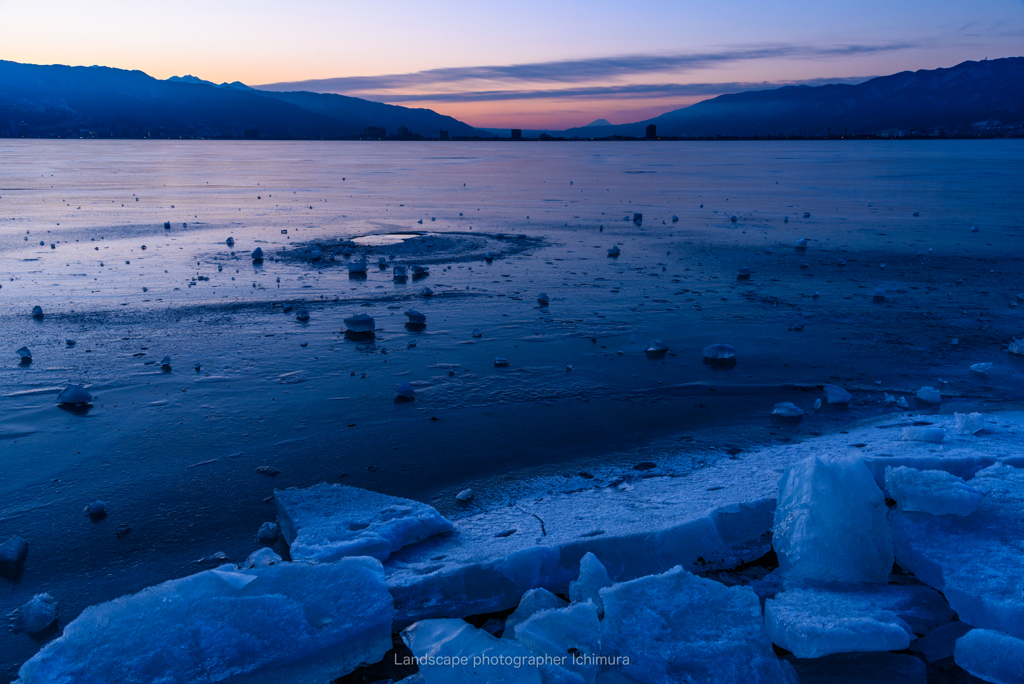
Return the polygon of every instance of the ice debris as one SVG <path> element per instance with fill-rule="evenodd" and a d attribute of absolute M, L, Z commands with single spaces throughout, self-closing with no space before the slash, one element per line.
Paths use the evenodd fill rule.
<path fill-rule="evenodd" d="M 972 629 L 968 624 L 958 621 L 954 621 L 938 627 L 911 643 L 910 648 L 913 652 L 922 654 L 928 662 L 933 662 L 954 656 L 955 641 Z"/>
<path fill-rule="evenodd" d="M 603 615 L 604 609 L 600 593 L 600 589 L 613 585 L 606 569 L 593 553 L 587 552 L 580 561 L 580 570 L 577 579 L 570 583 L 569 594 L 572 603 L 578 603 L 589 600 L 593 602 L 599 615 Z"/>
<path fill-rule="evenodd" d="M 1024 339 L 1016 340 L 1018 339 L 1013 339 L 1008 346 L 1007 352 L 1017 355 L 1024 355 Z"/>
<path fill-rule="evenodd" d="M 976 373 L 987 373 L 991 368 L 993 364 L 991 363 L 984 362 L 970 365 L 970 370 Z"/>
<path fill-rule="evenodd" d="M 304 322 L 310 320 L 310 315 L 308 310 L 304 308 L 299 308 L 296 312 L 296 319 Z"/>
<path fill-rule="evenodd" d="M 257 681 L 329 682 L 364 664 L 377 663 L 392 646 L 393 603 L 379 561 L 364 557 L 321 564 L 290 562 L 244 570 L 227 565 L 145 589 L 139 593 L 90 607 L 64 628 L 63 635 L 48 644 L 19 669 L 20 684 L 41 684 L 59 681 L 182 684 L 204 681 Z"/>
<path fill-rule="evenodd" d="M 890 496 L 896 501 L 899 511 L 919 511 L 935 515 L 950 515 L 967 516 L 975 511 L 983 495 L 959 477 L 941 470 L 919 470 L 907 467 L 890 467 L 885 467 L 885 484 Z"/>
<path fill-rule="evenodd" d="M 607 255 L 610 257 L 618 257 L 620 254 L 620 250 L 618 246 L 613 246 L 607 250 Z"/>
<path fill-rule="evenodd" d="M 515 640 L 544 660 L 539 666 L 542 682 L 575 682 L 579 684 L 596 684 L 597 680 L 601 653 L 600 633 L 601 625 L 597 609 L 590 600 L 563 608 L 538 612 L 514 628 Z"/>
<path fill-rule="evenodd" d="M 997 631 L 986 629 L 974 629 L 956 641 L 954 659 L 957 664 L 971 674 L 983 680 L 997 684 L 1020 684 L 1024 670 L 1024 640 Z"/>
<path fill-rule="evenodd" d="M 474 496 L 474 491 L 470 488 L 460 491 L 455 497 L 458 502 L 463 503 L 467 503 L 473 500 Z"/>
<path fill-rule="evenodd" d="M 343 319 L 346 327 L 346 334 L 369 335 L 374 333 L 375 327 L 375 322 L 374 318 L 364 313 Z"/>
<path fill-rule="evenodd" d="M 408 319 L 407 325 L 416 326 L 424 326 L 426 323 L 426 316 L 417 310 L 413 309 L 409 309 L 404 312 Z"/>
<path fill-rule="evenodd" d="M 510 360 L 506 358 L 496 357 L 494 361 L 494 367 L 506 367 L 510 366 Z"/>
<path fill-rule="evenodd" d="M 39 319 L 43 318 L 44 314 L 42 309 L 39 305 L 33 306 L 33 308 L 31 313 L 32 317 Z"/>
<path fill-rule="evenodd" d="M 257 534 L 258 540 L 262 542 L 274 542 L 280 535 L 280 527 L 278 523 L 272 522 L 264 522 L 260 527 Z"/>
<path fill-rule="evenodd" d="M 858 585 L 838 584 L 802 587 L 787 587 L 765 602 L 765 626 L 773 643 L 790 651 L 799 658 L 815 658 L 837 653 L 905 650 L 915 637 L 949 621 L 954 615 L 941 595 L 932 588 L 917 585 L 862 584 Z"/>
<path fill-rule="evenodd" d="M 246 560 L 237 565 L 238 569 L 243 570 L 257 568 L 268 567 L 282 561 L 282 557 L 277 554 L 270 547 L 263 547 L 249 555 Z"/>
<path fill-rule="evenodd" d="M 59 393 L 57 397 L 58 404 L 69 405 L 79 405 L 92 403 L 92 395 L 80 385 L 70 385 Z"/>
<path fill-rule="evenodd" d="M 841 387 L 830 384 L 825 384 L 823 387 L 827 400 L 830 405 L 846 405 L 852 400 L 852 396 L 848 391 Z"/>
<path fill-rule="evenodd" d="M 32 359 L 32 354 L 30 350 L 25 346 L 17 350 L 16 352 L 20 359 L 20 363 L 23 365 L 27 365 L 31 363 Z"/>
<path fill-rule="evenodd" d="M 160 363 L 162 370 L 171 370 L 171 356 L 165 356 Z"/>
<path fill-rule="evenodd" d="M 512 640 L 498 639 L 485 631 L 474 627 L 461 619 L 429 619 L 415 623 L 401 632 L 401 637 L 419 663 L 419 670 L 426 684 L 542 684 L 539 668 L 526 664 L 531 654 L 524 646 Z"/>
<path fill-rule="evenodd" d="M 57 620 L 57 601 L 48 593 L 41 593 L 36 595 L 21 607 L 19 614 L 15 622 L 15 631 L 24 632 L 32 634 L 40 632 L 46 629 Z"/>
<path fill-rule="evenodd" d="M 973 412 L 969 414 L 963 413 L 955 413 L 954 415 L 958 431 L 962 434 L 976 434 L 986 428 L 983 414 L 977 412 Z"/>
<path fill-rule="evenodd" d="M 925 386 L 920 389 L 917 393 L 916 396 L 918 400 L 928 403 L 935 404 L 942 403 L 941 395 L 939 391 L 933 387 Z"/>
<path fill-rule="evenodd" d="M 252 261 L 256 263 L 262 262 L 264 258 L 264 254 L 262 248 L 256 247 L 251 254 Z"/>
<path fill-rule="evenodd" d="M 513 612 L 506 620 L 504 632 L 502 638 L 515 638 L 515 626 L 525 621 L 536 613 L 568 607 L 569 603 L 544 588 L 536 588 L 524 593 L 519 604 Z"/>
<path fill-rule="evenodd" d="M 404 265 L 393 265 L 393 278 L 397 279 L 407 278 L 407 267 Z"/>
<path fill-rule="evenodd" d="M 884 497 L 869 470 L 861 460 L 814 456 L 788 467 L 779 484 L 779 495 L 774 517 L 773 546 L 778 556 L 781 573 L 789 580 L 852 582 L 887 582 L 894 558 Z"/>
<path fill-rule="evenodd" d="M 653 340 L 645 350 L 645 354 L 650 358 L 654 359 L 663 358 L 668 353 L 668 346 L 660 340 Z"/>
<path fill-rule="evenodd" d="M 415 392 L 410 382 L 404 381 L 398 385 L 396 392 L 397 397 L 408 400 L 413 400 L 415 397 Z"/>
<path fill-rule="evenodd" d="M 550 298 L 546 292 L 541 292 L 537 297 L 538 304 L 541 306 L 547 306 L 550 302 Z"/>
<path fill-rule="evenodd" d="M 365 274 L 367 267 L 367 262 L 364 260 L 358 260 L 347 263 L 347 268 L 348 272 L 354 274 Z"/>
<path fill-rule="evenodd" d="M 28 544 L 26 540 L 19 536 L 13 536 L 2 544 L 0 544 L 0 576 L 12 579 L 17 578 L 23 569 L 28 550 Z"/>
<path fill-rule="evenodd" d="M 704 358 L 719 361 L 725 361 L 735 359 L 737 354 L 736 350 L 733 346 L 726 344 L 712 344 L 703 349 Z"/>
<path fill-rule="evenodd" d="M 383 560 L 402 547 L 454 529 L 452 524 L 427 504 L 357 488 L 333 484 L 322 483 L 306 489 L 275 490 L 275 500 L 283 536 L 290 546 L 292 559 L 326 562 L 349 556 L 365 555 Z"/>
<path fill-rule="evenodd" d="M 421 291 L 421 296 L 425 298 L 429 298 L 430 297 L 434 294 L 430 287 L 425 286 Z"/>
<path fill-rule="evenodd" d="M 775 405 L 772 411 L 772 415 L 782 418 L 800 418 L 804 415 L 803 410 L 798 407 L 794 404 L 790 402 L 780 402 Z"/>
<path fill-rule="evenodd" d="M 910 426 L 902 428 L 902 436 L 905 441 L 918 441 L 936 443 L 942 442 L 945 438 L 945 430 L 937 427 Z"/>
<path fill-rule="evenodd" d="M 98 500 L 91 503 L 85 507 L 83 513 L 87 516 L 94 520 L 98 520 L 103 518 L 107 515 L 105 502 Z"/>

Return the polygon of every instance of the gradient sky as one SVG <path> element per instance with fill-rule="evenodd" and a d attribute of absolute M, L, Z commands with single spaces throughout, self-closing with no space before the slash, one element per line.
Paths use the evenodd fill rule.
<path fill-rule="evenodd" d="M 789 83 L 847 82 L 900 71 L 951 66 L 965 60 L 1024 55 L 1024 0 L 862 0 L 858 1 L 670 0 L 512 0 L 501 2 L 455 0 L 352 2 L 324 0 L 185 0 L 156 3 L 134 0 L 0 0 L 0 59 L 39 64 L 102 65 L 143 71 L 159 79 L 188 73 L 215 82 L 238 80 L 251 85 L 336 92 L 409 106 L 428 107 L 481 127 L 566 128 L 605 118 L 616 124 L 639 120 L 725 92 Z"/>

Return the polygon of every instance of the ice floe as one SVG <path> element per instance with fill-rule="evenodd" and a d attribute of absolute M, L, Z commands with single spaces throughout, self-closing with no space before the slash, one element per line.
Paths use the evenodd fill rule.
<path fill-rule="evenodd" d="M 960 478 L 944 471 L 936 470 L 922 470 L 906 467 L 890 467 L 885 467 L 885 485 L 890 495 L 896 502 L 898 509 L 902 511 L 918 511 L 935 515 L 969 515 L 978 507 L 983 495 Z"/>

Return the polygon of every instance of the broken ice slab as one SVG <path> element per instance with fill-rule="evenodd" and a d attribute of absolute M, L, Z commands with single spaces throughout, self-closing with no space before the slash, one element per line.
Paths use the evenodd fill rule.
<path fill-rule="evenodd" d="M 997 684 L 1019 684 L 1024 677 L 1024 640 L 997 631 L 985 629 L 974 629 L 956 641 L 954 659 L 957 664 L 971 674 L 983 680 Z"/>
<path fill-rule="evenodd" d="M 924 402 L 932 404 L 938 404 L 942 401 L 940 392 L 933 387 L 925 386 L 918 391 L 916 395 L 917 399 Z"/>
<path fill-rule="evenodd" d="M 525 664 L 531 653 L 524 646 L 512 640 L 500 639 L 459 619 L 431 619 L 418 622 L 405 629 L 401 634 L 402 639 L 417 659 L 420 671 L 426 684 L 542 684 L 538 668 Z M 519 667 L 513 666 L 514 662 L 522 663 Z"/>
<path fill-rule="evenodd" d="M 393 277 L 397 279 L 401 278 L 405 278 L 407 275 L 407 266 L 403 265 L 393 265 Z"/>
<path fill-rule="evenodd" d="M 941 443 L 945 438 L 945 430 L 941 428 L 917 426 L 909 426 L 902 429 L 902 435 L 904 440 L 909 441 L 917 441 L 935 443 Z"/>
<path fill-rule="evenodd" d="M 570 599 L 574 604 L 589 601 L 593 602 L 598 614 L 603 614 L 604 610 L 599 590 L 613 584 L 605 567 L 593 553 L 588 552 L 582 558 L 580 564 L 580 571 L 578 577 L 570 583 L 569 592 Z"/>
<path fill-rule="evenodd" d="M 816 659 L 794 659 L 790 660 L 802 684 L 928 684 L 927 668 L 921 660 L 911 655 L 883 652 L 871 652 L 867 653 L 839 654 Z"/>
<path fill-rule="evenodd" d="M 513 613 L 506 619 L 504 632 L 501 638 L 515 638 L 514 627 L 538 612 L 564 608 L 570 605 L 566 601 L 543 588 L 536 588 L 526 592 Z"/>
<path fill-rule="evenodd" d="M 923 655 L 926 661 L 930 663 L 954 656 L 955 642 L 973 628 L 961 621 L 954 621 L 938 627 L 912 642 L 909 648 L 915 653 Z"/>
<path fill-rule="evenodd" d="M 643 577 L 600 590 L 606 611 L 601 624 L 601 650 L 603 659 L 628 658 L 615 665 L 605 664 L 602 670 L 624 674 L 631 681 L 656 683 L 689 681 L 716 684 L 740 682 L 787 683 L 794 681 L 789 666 L 776 658 L 764 628 L 758 597 L 750 588 L 738 586 L 728 587 L 715 581 L 700 578 L 677 566 L 663 574 Z"/>
<path fill-rule="evenodd" d="M 514 639 L 537 655 L 551 660 L 551 664 L 541 665 L 542 681 L 575 682 L 582 684 L 597 684 L 599 658 L 601 654 L 600 633 L 601 625 L 597 610 L 591 601 L 576 603 L 569 607 L 539 612 L 515 627 Z"/>
<path fill-rule="evenodd" d="M 976 434 L 986 428 L 983 414 L 976 412 L 968 414 L 962 413 L 955 413 L 954 416 L 958 431 L 963 434 Z"/>
<path fill-rule="evenodd" d="M 893 553 L 884 497 L 867 467 L 860 460 L 812 456 L 788 468 L 780 481 L 778 503 L 774 516 L 773 546 L 778 556 L 781 571 L 787 579 L 796 580 L 849 582 L 886 582 L 893 565 Z"/>
<path fill-rule="evenodd" d="M 830 405 L 846 405 L 851 401 L 852 396 L 848 391 L 841 387 L 830 384 L 826 384 L 822 386 L 826 396 L 826 399 Z"/>
<path fill-rule="evenodd" d="M 25 346 L 21 348 L 16 352 L 19 357 L 22 364 L 26 365 L 32 361 L 32 354 L 30 350 Z"/>
<path fill-rule="evenodd" d="M 901 511 L 918 511 L 936 515 L 954 515 L 963 516 L 970 515 L 977 507 L 982 497 L 981 493 L 960 478 L 944 471 L 936 470 L 919 470 L 907 467 L 885 467 L 885 487 Z"/>
<path fill-rule="evenodd" d="M 981 470 L 970 482 L 971 486 L 984 495 L 975 511 L 969 516 L 936 516 L 920 512 L 894 511 L 890 514 L 896 558 L 900 566 L 914 573 L 917 578 L 942 592 L 962 621 L 974 626 L 1002 631 L 1024 639 L 1024 597 L 1020 589 L 1020 577 L 1024 576 L 1024 470 L 998 464 Z"/>
<path fill-rule="evenodd" d="M 923 634 L 949 621 L 953 614 L 942 595 L 928 587 L 917 585 L 892 585 L 882 584 L 795 586 L 787 584 L 786 589 L 765 602 L 765 625 L 772 642 L 801 658 L 816 658 L 837 653 L 877 651 L 896 651 L 906 649 L 917 634 Z"/>
<path fill-rule="evenodd" d="M 326 684 L 361 665 L 378 662 L 392 646 L 391 632 L 393 605 L 378 561 L 366 557 L 345 559 L 333 564 L 283 563 L 243 571 L 229 565 L 167 582 L 109 602 L 91 606 L 64 628 L 63 636 L 49 643 L 21 668 L 19 684 L 39 684 L 57 682 L 160 682 L 164 684 L 187 684 L 203 681 L 261 684 L 286 681 L 302 684 Z"/>
<path fill-rule="evenodd" d="M 451 530 L 453 525 L 427 504 L 357 488 L 334 484 L 322 483 L 306 489 L 275 490 L 274 496 L 283 535 L 290 546 L 292 559 L 327 562 L 348 556 L 370 556 L 383 560 L 402 547 Z"/>

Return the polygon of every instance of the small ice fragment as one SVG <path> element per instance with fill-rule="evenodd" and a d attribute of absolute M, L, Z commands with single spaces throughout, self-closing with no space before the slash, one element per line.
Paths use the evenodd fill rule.
<path fill-rule="evenodd" d="M 679 221 L 679 217 L 677 215 L 673 215 L 671 219 L 672 222 L 674 223 Z"/>
<path fill-rule="evenodd" d="M 393 278 L 405 278 L 407 275 L 407 267 L 404 265 L 393 265 Z"/>
<path fill-rule="evenodd" d="M 76 345 L 76 340 L 72 339 L 66 339 L 66 346 L 71 347 Z"/>
<path fill-rule="evenodd" d="M 279 470 L 271 466 L 260 466 L 255 469 L 256 472 L 262 474 L 266 475 L 270 477 L 274 477 L 280 474 Z"/>
<path fill-rule="evenodd" d="M 258 247 L 251 253 L 252 262 L 262 262 L 264 257 L 262 248 Z"/>
<path fill-rule="evenodd" d="M 808 243 L 808 242 L 806 238 L 798 238 L 795 243 L 796 248 L 806 248 Z"/>
<path fill-rule="evenodd" d="M 407 381 L 404 381 L 398 385 L 396 392 L 397 396 L 404 399 L 411 400 L 415 398 L 415 393 L 411 383 Z"/>
<path fill-rule="evenodd" d="M 242 570 L 274 566 L 277 563 L 282 561 L 282 558 L 269 547 L 264 547 L 249 555 L 246 560 L 236 566 Z"/>
<path fill-rule="evenodd" d="M 645 350 L 645 354 L 651 359 L 657 359 L 664 358 L 668 352 L 668 348 L 666 344 L 659 340 L 653 340 Z"/>
<path fill-rule="evenodd" d="M 618 257 L 620 254 L 620 250 L 618 246 L 613 246 L 607 250 L 607 255 L 610 257 Z"/>
<path fill-rule="evenodd" d="M 419 663 L 419 674 L 424 682 L 430 684 L 542 684 L 541 667 L 531 664 L 531 652 L 513 639 L 498 639 L 486 631 L 475 627 L 461 619 L 426 619 L 415 623 L 401 631 L 401 637 Z M 564 678 L 556 681 L 568 683 L 575 680 Z M 583 683 L 582 677 L 576 681 Z"/>
<path fill-rule="evenodd" d="M 274 522 L 264 522 L 260 527 L 257 534 L 258 540 L 262 542 L 271 542 L 277 539 L 280 535 L 280 527 L 278 523 Z"/>
<path fill-rule="evenodd" d="M 738 271 L 737 279 L 745 280 L 750 278 L 751 272 L 750 267 L 741 267 Z"/>
<path fill-rule="evenodd" d="M 18 349 L 16 353 L 20 358 L 22 364 L 29 364 L 32 360 L 32 354 L 29 349 L 25 346 L 21 347 L 23 348 Z"/>
<path fill-rule="evenodd" d="M 171 368 L 171 356 L 166 356 L 162 359 L 161 364 L 161 368 L 166 370 Z"/>
<path fill-rule="evenodd" d="M 18 617 L 15 623 L 15 631 L 24 632 L 32 634 L 43 631 L 55 622 L 57 618 L 57 602 L 49 593 L 42 593 L 34 596 L 31 600 L 21 607 Z"/>
<path fill-rule="evenodd" d="M 95 520 L 101 519 L 106 516 L 106 511 L 105 502 L 97 500 L 85 507 L 84 514 Z"/>
<path fill-rule="evenodd" d="M 953 346 L 957 346 L 959 343 L 959 339 L 957 338 L 952 338 L 951 341 L 951 345 Z"/>
<path fill-rule="evenodd" d="M 489 262 L 493 260 L 493 256 L 491 252 L 486 252 L 484 256 L 484 259 Z"/>
<path fill-rule="evenodd" d="M 599 616 L 604 614 L 604 608 L 601 596 L 600 589 L 614 585 L 605 567 L 593 553 L 587 552 L 580 561 L 580 569 L 577 579 L 570 582 L 569 594 L 572 603 L 580 603 L 591 600 L 597 608 Z"/>
<path fill-rule="evenodd" d="M 918 400 L 933 404 L 938 404 L 942 401 L 940 392 L 936 389 L 926 385 L 919 390 L 916 396 Z"/>
<path fill-rule="evenodd" d="M 381 268 L 386 268 L 387 264 L 387 260 L 384 256 L 380 256 L 378 259 L 378 266 Z"/>
<path fill-rule="evenodd" d="M 474 493 L 472 489 L 466 489 L 459 492 L 455 497 L 458 502 L 463 503 L 467 503 L 471 501 L 474 497 Z"/>
<path fill-rule="evenodd" d="M 33 307 L 31 315 L 35 318 L 43 318 L 44 314 L 42 308 L 38 305 Z"/>
<path fill-rule="evenodd" d="M 798 407 L 794 404 L 789 402 L 776 403 L 772 411 L 772 415 L 784 418 L 798 418 L 803 417 L 803 410 Z"/>
<path fill-rule="evenodd" d="M 408 324 L 419 325 L 426 325 L 426 316 L 417 310 L 413 309 L 409 309 L 404 312 L 408 319 Z"/>
<path fill-rule="evenodd" d="M 963 434 L 974 434 L 986 428 L 983 414 L 977 412 L 973 412 L 969 414 L 963 413 L 954 413 L 958 430 Z"/>
<path fill-rule="evenodd" d="M 87 404 L 92 402 L 92 395 L 80 385 L 70 385 L 59 393 L 57 399 L 58 404 L 74 405 Z"/>
<path fill-rule="evenodd" d="M 375 326 L 374 318 L 364 313 L 361 313 L 343 320 L 347 329 L 346 332 L 357 333 L 370 333 L 374 332 Z"/>
<path fill-rule="evenodd" d="M 1017 355 L 1024 355 L 1024 339 L 1016 340 L 1018 339 L 1013 339 L 1008 347 L 1008 352 Z"/>
<path fill-rule="evenodd" d="M 934 515 L 949 515 L 968 516 L 976 510 L 983 495 L 959 477 L 942 470 L 918 470 L 914 468 L 886 466 L 884 473 L 885 486 L 901 511 L 918 511 Z"/>
<path fill-rule="evenodd" d="M 954 651 L 954 662 L 971 674 L 985 681 L 1000 684 L 1020 684 L 1024 670 L 1024 640 L 995 630 L 985 629 L 973 629 L 957 640 Z"/>
<path fill-rule="evenodd" d="M 428 287 L 424 287 L 421 292 L 421 295 L 426 298 L 430 297 L 433 295 L 433 291 Z"/>
<path fill-rule="evenodd" d="M 851 401 L 852 396 L 846 389 L 830 384 L 825 384 L 823 388 L 825 392 L 826 399 L 830 405 L 846 405 Z"/>
<path fill-rule="evenodd" d="M 322 258 L 323 254 L 322 250 L 318 249 L 314 249 L 310 251 L 310 256 L 311 260 L 318 260 Z"/>
<path fill-rule="evenodd" d="M 980 229 L 976 226 L 971 226 L 970 230 L 972 231 L 970 232 L 978 232 L 979 230 Z"/>
<path fill-rule="evenodd" d="M 550 303 L 550 299 L 546 292 L 542 292 L 538 295 L 537 300 L 540 306 L 546 306 Z"/>
<path fill-rule="evenodd" d="M 843 259 L 839 259 L 837 262 L 837 265 L 842 266 L 843 266 L 847 265 L 847 260 Z"/>
<path fill-rule="evenodd" d="M 226 245 L 228 246 L 232 246 L 236 243 L 233 237 L 229 237 L 226 241 Z"/>
<path fill-rule="evenodd" d="M 764 253 L 769 254 L 773 253 L 773 248 L 769 246 L 766 246 L 764 249 Z"/>
<path fill-rule="evenodd" d="M 876 302 L 882 302 L 886 301 L 887 293 L 885 288 L 875 288 L 873 295 L 873 300 Z"/>
<path fill-rule="evenodd" d="M 356 274 L 361 273 L 365 273 L 367 269 L 367 264 L 365 260 L 356 260 L 358 261 L 348 262 L 347 267 L 348 272 Z"/>
<path fill-rule="evenodd" d="M 308 321 L 310 317 L 308 310 L 304 308 L 299 308 L 296 313 L 296 319 L 303 321 Z"/>
<path fill-rule="evenodd" d="M 735 358 L 737 352 L 733 346 L 726 344 L 712 344 L 703 349 L 704 358 L 721 361 L 730 360 Z"/>
<path fill-rule="evenodd" d="M 992 367 L 993 363 L 982 362 L 984 363 L 977 363 L 970 366 L 970 370 L 977 373 L 985 373 Z"/>
<path fill-rule="evenodd" d="M 886 392 L 884 394 L 883 403 L 889 405 L 887 404 L 892 404 L 896 402 L 896 398 L 893 395 Z"/>
<path fill-rule="evenodd" d="M 945 437 L 945 431 L 941 428 L 913 426 L 915 427 L 905 427 L 902 432 L 904 441 L 921 441 L 925 442 L 938 443 L 943 441 Z"/>
<path fill-rule="evenodd" d="M 821 407 L 822 403 L 821 398 L 817 398 L 814 403 L 813 408 L 818 411 Z"/>
<path fill-rule="evenodd" d="M 474 338 L 478 338 L 482 337 L 483 333 L 480 329 L 475 329 L 472 333 L 472 337 Z"/>
<path fill-rule="evenodd" d="M 903 408 L 909 408 L 909 404 L 905 396 L 899 396 L 896 401 L 897 405 Z"/>
<path fill-rule="evenodd" d="M 524 593 L 517 608 L 507 619 L 505 623 L 505 630 L 502 638 L 509 639 L 515 639 L 514 629 L 516 625 L 526 621 L 531 616 L 542 611 L 565 608 L 569 606 L 568 602 L 543 588 L 530 589 Z"/>
<path fill-rule="evenodd" d="M 510 360 L 500 357 L 496 357 L 494 361 L 494 367 L 508 367 L 510 364 Z"/>
<path fill-rule="evenodd" d="M 412 273 L 414 278 L 418 278 L 423 277 L 429 274 L 429 270 L 427 267 L 416 265 L 411 266 Z"/>
<path fill-rule="evenodd" d="M 19 575 L 24 563 L 28 549 L 28 544 L 26 540 L 19 536 L 15 536 L 0 545 L 0 576 L 14 579 Z"/>

